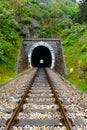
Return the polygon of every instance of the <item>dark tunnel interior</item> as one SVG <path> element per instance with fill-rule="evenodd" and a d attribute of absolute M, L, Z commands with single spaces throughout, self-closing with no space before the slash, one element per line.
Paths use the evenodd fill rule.
<path fill-rule="evenodd" d="M 32 67 L 51 67 L 52 61 L 52 57 L 50 51 L 47 47 L 43 46 L 39 46 L 35 48 L 32 53 L 31 60 Z"/>

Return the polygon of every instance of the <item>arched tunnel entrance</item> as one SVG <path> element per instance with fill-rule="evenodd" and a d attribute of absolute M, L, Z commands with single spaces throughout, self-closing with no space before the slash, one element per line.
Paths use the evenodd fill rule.
<path fill-rule="evenodd" d="M 29 69 L 35 67 L 48 67 L 54 70 L 58 73 L 62 75 L 63 76 L 65 76 L 65 72 L 66 68 L 64 55 L 62 46 L 61 41 L 60 39 L 45 39 L 41 38 L 43 39 L 29 39 L 23 40 L 22 44 L 21 44 L 19 53 L 17 63 L 17 72 L 21 72 L 29 68 Z"/>
<path fill-rule="evenodd" d="M 28 60 L 31 68 L 34 67 L 50 67 L 52 70 L 54 68 L 55 62 L 55 54 L 54 50 L 51 46 L 51 45 L 45 42 L 41 41 L 42 42 L 38 42 L 32 45 L 28 53 Z"/>
<path fill-rule="evenodd" d="M 52 58 L 50 50 L 46 47 L 44 46 L 39 46 L 35 48 L 32 53 L 31 58 L 31 63 L 32 67 L 51 67 L 52 62 Z"/>

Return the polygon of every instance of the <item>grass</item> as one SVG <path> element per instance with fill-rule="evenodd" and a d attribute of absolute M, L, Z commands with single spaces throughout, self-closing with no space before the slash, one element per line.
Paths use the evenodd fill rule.
<path fill-rule="evenodd" d="M 87 44 L 86 40 L 87 42 L 87 36 L 86 38 L 87 34 L 87 33 L 86 31 L 77 39 L 79 40 L 75 42 L 71 45 L 64 45 L 64 52 L 66 61 L 66 65 L 67 69 L 68 80 L 74 84 L 83 91 L 87 93 Z M 72 67 L 73 69 L 73 70 L 71 73 L 70 70 Z"/>
<path fill-rule="evenodd" d="M 2 67 L 2 69 L 0 68 L 0 86 L 3 85 L 6 82 L 13 79 L 14 78 L 18 75 L 13 69 L 12 70 L 9 69 L 5 66 Z M 1 67 L 1 66 L 0 66 Z"/>
<path fill-rule="evenodd" d="M 87 93 L 87 79 L 75 79 L 69 78 L 69 81 L 74 84 L 81 90 Z"/>
<path fill-rule="evenodd" d="M 18 44 L 15 46 L 11 46 L 13 47 L 9 50 L 9 54 L 7 55 L 6 56 L 6 61 L 2 63 L 0 63 L 0 86 L 6 82 L 13 79 L 13 78 L 17 77 L 18 74 L 16 72 L 16 64 L 19 51 L 20 44 L 21 42 L 21 38 L 18 37 L 17 42 Z"/>

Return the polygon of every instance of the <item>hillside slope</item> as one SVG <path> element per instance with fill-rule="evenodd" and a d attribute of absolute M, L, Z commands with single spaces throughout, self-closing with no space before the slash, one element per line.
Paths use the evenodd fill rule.
<path fill-rule="evenodd" d="M 69 33 L 69 34 L 65 40 L 63 41 L 65 54 L 67 66 L 67 70 L 68 78 L 71 82 L 75 84 L 82 90 L 86 92 L 87 92 L 87 33 L 86 26 L 82 25 L 76 24 L 76 28 L 74 24 L 74 27 L 75 29 L 73 33 Z"/>
<path fill-rule="evenodd" d="M 77 3 L 73 2 L 73 0 L 51 0 L 50 2 L 47 0 L 11 0 L 5 1 L 1 0 L 0 3 L 0 84 L 18 75 L 15 72 L 16 68 L 16 64 L 19 47 L 23 37 L 26 38 L 36 37 L 37 38 L 61 38 L 63 43 L 67 69 L 67 77 L 70 81 L 78 86 L 87 93 L 87 66 L 86 68 L 87 61 L 87 57 L 86 59 L 87 53 L 87 46 L 86 42 L 87 40 L 87 36 L 86 25 L 80 24 L 75 22 L 74 20 L 76 15 L 78 11 L 78 7 Z"/>

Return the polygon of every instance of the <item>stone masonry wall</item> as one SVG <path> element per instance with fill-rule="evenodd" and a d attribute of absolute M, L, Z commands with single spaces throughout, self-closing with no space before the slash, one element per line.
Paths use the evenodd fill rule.
<path fill-rule="evenodd" d="M 29 65 L 28 60 L 29 60 L 28 57 L 29 52 L 33 45 L 37 43 L 38 42 L 43 41 L 50 45 L 51 45 L 52 49 L 53 48 L 55 55 L 55 64 L 53 69 L 55 69 L 53 70 L 60 74 L 61 74 L 64 78 L 66 74 L 65 73 L 65 68 L 66 68 L 64 56 L 63 49 L 61 42 L 61 40 L 57 39 L 38 39 L 34 40 L 36 39 L 32 39 L 30 40 L 24 40 L 21 45 L 19 54 L 17 64 L 17 72 L 21 72 L 25 70 L 26 68 L 27 70 Z"/>
<path fill-rule="evenodd" d="M 19 73 L 27 69 L 28 69 L 28 58 L 25 54 L 25 52 L 24 47 L 23 42 L 20 47 L 18 58 L 17 62 L 17 66 L 16 71 Z"/>
<path fill-rule="evenodd" d="M 62 44 L 60 43 L 57 47 L 57 52 L 55 64 L 54 70 L 58 73 L 64 77 L 66 76 L 66 67 L 64 55 Z"/>

